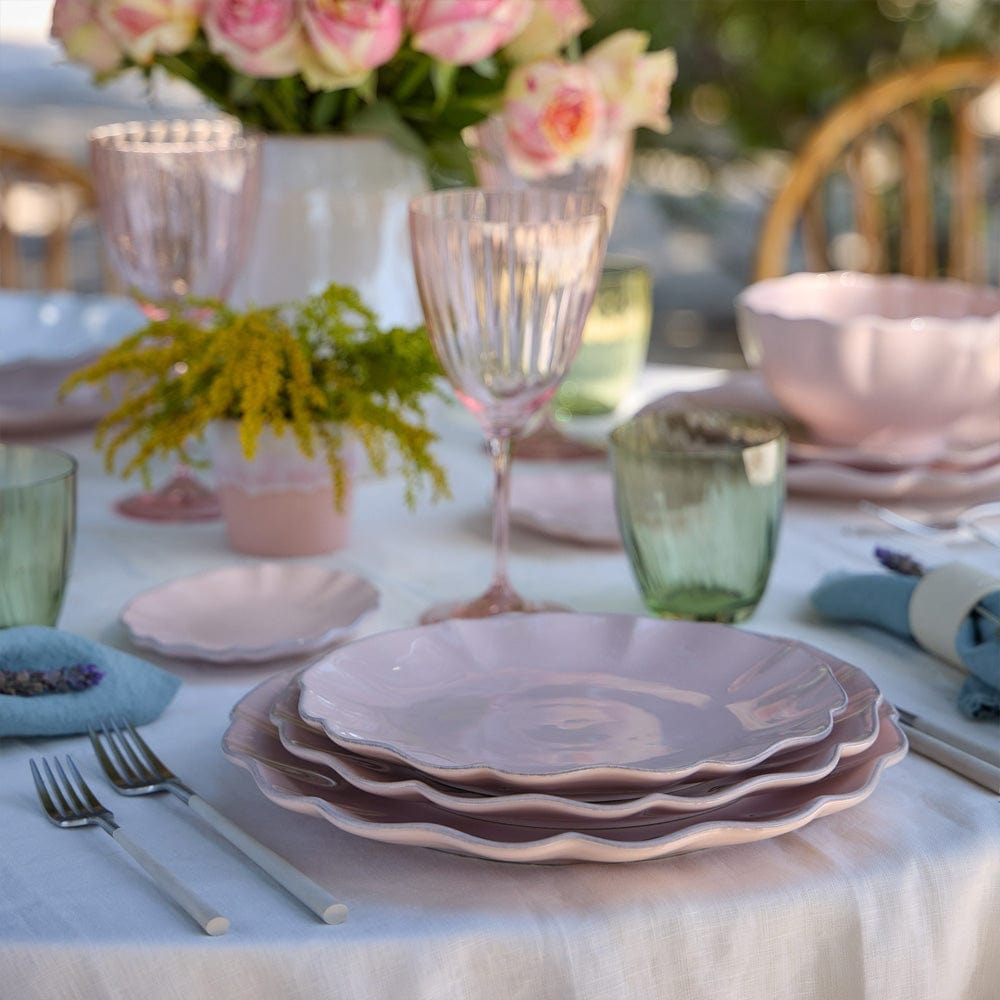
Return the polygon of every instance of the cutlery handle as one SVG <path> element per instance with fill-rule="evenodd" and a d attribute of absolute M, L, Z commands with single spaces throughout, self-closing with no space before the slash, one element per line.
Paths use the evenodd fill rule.
<path fill-rule="evenodd" d="M 206 933 L 213 936 L 223 935 L 229 929 L 229 920 L 218 913 L 215 907 L 204 901 L 174 876 L 171 872 L 140 845 L 134 841 L 118 827 L 110 833 L 117 843 L 132 856 L 135 861 L 142 867 L 161 890 L 197 921 Z"/>
<path fill-rule="evenodd" d="M 1000 795 L 1000 767 L 996 767 L 980 758 L 967 753 L 901 721 L 911 747 L 915 752 Z"/>
<path fill-rule="evenodd" d="M 194 813 L 203 819 L 234 846 L 247 856 L 288 891 L 328 924 L 339 924 L 346 919 L 348 910 L 346 905 L 337 901 L 329 892 L 283 858 L 245 832 L 198 795 L 192 794 L 187 803 Z"/>

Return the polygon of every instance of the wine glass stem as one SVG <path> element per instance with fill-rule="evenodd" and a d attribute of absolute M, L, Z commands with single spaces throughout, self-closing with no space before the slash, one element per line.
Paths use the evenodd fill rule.
<path fill-rule="evenodd" d="M 509 537 L 510 474 L 512 451 L 512 443 L 509 435 L 489 438 L 489 448 L 493 464 L 494 476 L 493 519 L 494 570 L 491 590 L 508 593 L 512 591 L 507 572 Z"/>

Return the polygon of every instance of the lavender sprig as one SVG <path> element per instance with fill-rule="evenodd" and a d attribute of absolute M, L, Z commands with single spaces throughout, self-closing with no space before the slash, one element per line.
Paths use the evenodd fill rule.
<path fill-rule="evenodd" d="M 916 576 L 923 576 L 927 570 L 920 562 L 908 555 L 880 546 L 875 548 L 874 553 L 879 562 L 886 568 L 901 575 Z M 992 622 L 1000 629 L 1000 618 L 981 603 L 978 603 L 973 609 L 979 616 Z"/>
<path fill-rule="evenodd" d="M 8 695 L 26 697 L 57 693 L 68 693 L 82 691 L 98 684 L 104 675 L 94 664 L 77 664 L 71 666 L 41 670 L 0 670 L 0 695 Z"/>

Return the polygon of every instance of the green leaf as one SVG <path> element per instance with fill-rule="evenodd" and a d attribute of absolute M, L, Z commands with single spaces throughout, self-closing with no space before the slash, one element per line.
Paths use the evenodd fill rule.
<path fill-rule="evenodd" d="M 341 109 L 343 92 L 338 90 L 321 91 L 313 98 L 310 109 L 309 124 L 312 131 L 317 132 L 328 131 L 330 123 L 334 121 Z"/>
<path fill-rule="evenodd" d="M 497 79 L 500 75 L 500 71 L 496 61 L 493 57 L 488 57 L 471 64 L 470 68 L 481 77 L 492 80 Z"/>
<path fill-rule="evenodd" d="M 378 101 L 363 108 L 354 115 L 347 124 L 347 131 L 354 133 L 372 133 L 384 135 L 399 149 L 426 161 L 427 157 L 427 148 L 421 137 L 400 115 L 396 107 L 388 101 Z"/>
<path fill-rule="evenodd" d="M 240 105 L 249 103 L 248 99 L 253 93 L 258 81 L 254 78 L 238 73 L 234 73 L 229 81 L 228 92 L 228 98 L 235 104 Z"/>
<path fill-rule="evenodd" d="M 476 179 L 469 151 L 463 142 L 456 136 L 433 141 L 428 147 L 431 179 L 434 187 L 475 186 Z"/>
<path fill-rule="evenodd" d="M 354 94 L 363 101 L 370 104 L 377 100 L 377 78 L 375 73 L 369 73 L 369 75 L 359 84 L 349 92 Z"/>
<path fill-rule="evenodd" d="M 395 84 L 391 87 L 391 94 L 394 101 L 398 104 L 403 104 L 416 93 L 432 71 L 434 65 L 429 58 L 423 57 L 414 60 L 412 64 Z"/>
<path fill-rule="evenodd" d="M 450 64 L 436 62 L 431 65 L 431 79 L 435 95 L 434 110 L 439 113 L 446 105 L 454 92 L 454 86 L 457 74 L 457 67 Z"/>

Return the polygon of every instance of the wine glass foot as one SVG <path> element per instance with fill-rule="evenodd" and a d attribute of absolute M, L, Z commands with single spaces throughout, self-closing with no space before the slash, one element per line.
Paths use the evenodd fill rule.
<path fill-rule="evenodd" d="M 576 439 L 566 434 L 551 419 L 547 418 L 537 428 L 517 441 L 514 447 L 517 459 L 544 461 L 573 460 L 593 460 L 607 458 L 606 448 Z"/>
<path fill-rule="evenodd" d="M 214 493 L 203 485 L 189 473 L 183 472 L 175 475 L 163 486 L 152 492 L 128 496 L 115 504 L 116 511 L 122 515 L 138 519 L 168 521 L 199 521 L 216 519 L 222 515 L 218 499 Z"/>
<path fill-rule="evenodd" d="M 531 601 L 522 597 L 508 587 L 498 587 L 494 585 L 481 595 L 470 601 L 452 601 L 433 606 L 420 616 L 420 624 L 431 624 L 451 619 L 469 619 L 484 618 L 506 613 L 568 612 L 574 610 L 557 602 Z"/>

